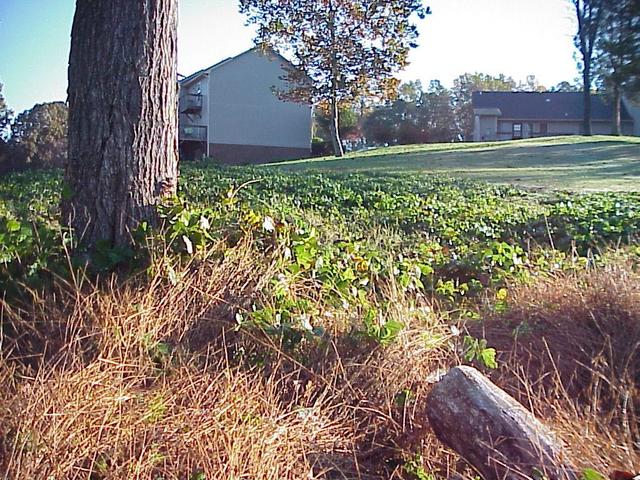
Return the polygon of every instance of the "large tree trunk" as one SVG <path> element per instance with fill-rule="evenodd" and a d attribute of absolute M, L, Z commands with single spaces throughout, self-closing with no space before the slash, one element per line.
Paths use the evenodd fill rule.
<path fill-rule="evenodd" d="M 620 87 L 617 83 L 614 87 L 614 102 L 613 123 L 613 127 L 612 134 L 617 136 L 621 135 L 621 104 L 622 98 Z"/>
<path fill-rule="evenodd" d="M 156 206 L 161 197 L 175 192 L 178 172 L 177 135 L 177 0 L 77 0 L 73 25 L 69 69 L 69 158 L 64 179 L 70 194 L 63 201 L 63 219 L 74 228 L 81 245 L 90 249 L 103 240 L 115 246 L 131 243 L 131 233 L 143 220 L 153 224 L 157 221 Z"/>
<path fill-rule="evenodd" d="M 584 112 L 583 127 L 583 134 L 588 136 L 592 135 L 592 124 L 591 119 L 592 115 L 591 96 L 591 71 L 593 64 L 593 54 L 603 16 L 603 12 L 607 6 L 603 0 L 571 0 L 575 8 L 578 30 L 576 38 L 576 44 L 580 51 L 583 63 L 582 67 L 583 83 Z"/>
<path fill-rule="evenodd" d="M 457 452 L 475 468 L 485 480 L 521 480 L 525 478 L 545 478 L 551 480 L 578 480 L 579 476 L 568 460 L 560 444 L 549 430 L 513 398 L 493 384 L 476 369 L 462 366 L 452 369 L 434 388 L 427 399 L 427 413 L 430 423 L 439 439 Z"/>
<path fill-rule="evenodd" d="M 592 125 L 591 120 L 592 116 L 591 93 L 591 78 L 590 65 L 591 59 L 586 57 L 584 58 L 583 77 L 583 97 L 584 107 L 583 130 L 583 135 L 592 136 Z"/>

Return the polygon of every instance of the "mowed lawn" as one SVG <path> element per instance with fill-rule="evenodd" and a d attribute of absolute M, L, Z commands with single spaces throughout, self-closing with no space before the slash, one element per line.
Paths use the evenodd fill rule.
<path fill-rule="evenodd" d="M 438 144 L 391 147 L 350 154 L 342 159 L 330 157 L 292 161 L 264 166 L 294 171 L 385 173 L 427 174 L 436 173 L 479 179 L 490 182 L 512 184 L 530 188 L 540 188 L 554 190 L 579 190 L 640 191 L 640 137 L 628 137 L 594 136 L 590 137 L 557 137 L 505 142 L 466 144 Z"/>

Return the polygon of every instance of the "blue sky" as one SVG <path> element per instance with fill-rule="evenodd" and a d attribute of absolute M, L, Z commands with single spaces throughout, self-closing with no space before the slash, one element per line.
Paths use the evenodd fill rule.
<path fill-rule="evenodd" d="M 528 74 L 534 74 L 547 86 L 552 86 L 563 80 L 572 81 L 577 75 L 572 38 L 575 27 L 569 0 L 426 0 L 435 13 L 420 23 L 420 46 L 411 53 L 411 66 L 400 76 L 406 80 L 420 79 L 427 86 L 430 79 L 439 79 L 449 87 L 454 78 L 465 72 L 504 73 L 522 81 Z M 66 99 L 66 74 L 74 0 L 0 0 L 0 81 L 5 84 L 4 93 L 11 108 L 19 112 L 39 102 Z M 188 74 L 251 47 L 254 30 L 246 26 L 234 0 L 180 0 L 179 53 L 179 73 Z"/>

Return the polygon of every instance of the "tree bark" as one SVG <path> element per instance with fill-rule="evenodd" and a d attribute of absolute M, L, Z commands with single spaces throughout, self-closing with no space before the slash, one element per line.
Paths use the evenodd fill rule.
<path fill-rule="evenodd" d="M 618 84 L 615 84 L 613 88 L 614 98 L 613 124 L 613 129 L 612 134 L 617 136 L 621 136 L 621 104 L 622 98 L 620 87 Z"/>
<path fill-rule="evenodd" d="M 177 124 L 177 0 L 77 0 L 73 24 L 69 65 L 69 157 L 64 179 L 68 192 L 62 204 L 63 218 L 74 230 L 81 246 L 91 249 L 98 242 L 107 242 L 112 245 L 125 245 L 131 243 L 131 233 L 143 220 L 155 225 L 157 221 L 156 205 L 162 197 L 175 193 L 178 173 Z"/>
<path fill-rule="evenodd" d="M 575 9 L 578 26 L 578 31 L 576 37 L 576 44 L 580 51 L 583 63 L 582 69 L 583 83 L 584 114 L 583 123 L 583 134 L 588 136 L 592 135 L 591 109 L 591 72 L 593 60 L 593 51 L 597 40 L 605 4 L 604 0 L 572 0 Z"/>
<path fill-rule="evenodd" d="M 330 0 L 328 5 L 329 15 L 328 21 L 330 34 L 331 46 L 330 58 L 331 66 L 331 116 L 330 133 L 335 157 L 344 157 L 344 152 L 340 136 L 339 125 L 339 104 L 337 91 L 338 89 L 338 80 L 339 70 L 336 57 L 337 46 L 336 29 L 335 8 L 332 1 Z"/>
<path fill-rule="evenodd" d="M 339 131 L 339 106 L 336 98 L 334 97 L 332 100 L 331 113 L 331 117 L 330 132 L 335 156 L 340 157 L 344 156 L 344 151 L 343 149 Z"/>
<path fill-rule="evenodd" d="M 546 478 L 550 480 L 578 480 L 576 470 L 567 462 L 560 445 L 551 432 L 519 403 L 473 368 L 464 366 L 452 369 L 434 388 L 427 399 L 427 415 L 438 438 L 458 453 L 476 469 L 485 480 L 521 480 L 525 478 Z"/>
<path fill-rule="evenodd" d="M 591 59 L 586 59 L 585 56 L 583 71 L 583 98 L 584 106 L 583 129 L 583 134 L 590 137 L 592 134 L 592 125 L 591 120 L 592 116 L 591 89 L 591 82 L 590 65 Z"/>

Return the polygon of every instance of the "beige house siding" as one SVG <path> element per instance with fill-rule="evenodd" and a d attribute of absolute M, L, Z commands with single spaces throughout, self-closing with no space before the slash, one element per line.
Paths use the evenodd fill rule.
<path fill-rule="evenodd" d="M 592 122 L 592 133 L 598 135 L 611 135 L 613 131 L 613 122 Z M 630 122 L 622 122 L 621 127 L 621 135 L 633 135 L 634 127 Z"/>
<path fill-rule="evenodd" d="M 506 120 L 499 120 L 499 138 L 502 140 L 508 140 L 512 139 L 513 123 L 520 123 L 523 127 L 523 138 L 542 136 L 542 124 L 546 123 L 547 127 L 547 136 L 560 135 L 570 135 L 579 134 L 581 126 L 579 122 L 557 122 Z"/>
<path fill-rule="evenodd" d="M 548 135 L 579 135 L 581 132 L 581 122 L 548 122 Z"/>
<path fill-rule="evenodd" d="M 479 120 L 480 129 L 480 141 L 503 140 L 511 140 L 513 137 L 513 123 L 522 123 L 522 128 L 523 138 L 546 136 L 577 135 L 582 133 L 582 121 L 542 121 L 505 120 L 495 117 L 481 116 Z M 607 121 L 592 121 L 592 133 L 598 135 L 610 135 L 612 132 L 612 123 Z M 622 135 L 633 135 L 633 124 L 630 122 L 623 122 L 622 127 Z M 542 124 L 547 124 L 547 132 L 542 134 Z M 494 119 L 496 124 L 495 135 L 493 137 L 493 127 Z"/>
<path fill-rule="evenodd" d="M 286 83 L 281 79 L 286 73 L 283 64 L 284 60 L 275 54 L 265 53 L 258 49 L 253 49 L 216 65 L 190 81 L 183 83 L 181 90 L 181 105 L 188 94 L 200 91 L 204 98 L 202 111 L 195 115 L 180 115 L 181 128 L 200 125 L 207 127 L 207 142 L 202 145 L 210 156 L 226 163 L 257 163 L 309 156 L 311 151 L 311 123 L 312 109 L 311 105 L 282 100 L 276 95 L 275 89 L 286 89 Z"/>
<path fill-rule="evenodd" d="M 281 78 L 285 73 L 281 60 L 277 57 L 263 54 L 255 48 L 241 55 L 213 72 L 209 77 L 210 87 L 210 110 L 209 114 L 210 136 L 210 143 L 295 148 L 311 148 L 311 106 L 280 100 L 274 92 L 274 88 L 286 89 L 286 84 Z"/>
<path fill-rule="evenodd" d="M 479 137 L 481 141 L 492 141 L 498 139 L 497 135 L 498 127 L 498 118 L 495 116 L 479 116 L 479 126 L 480 130 Z"/>

